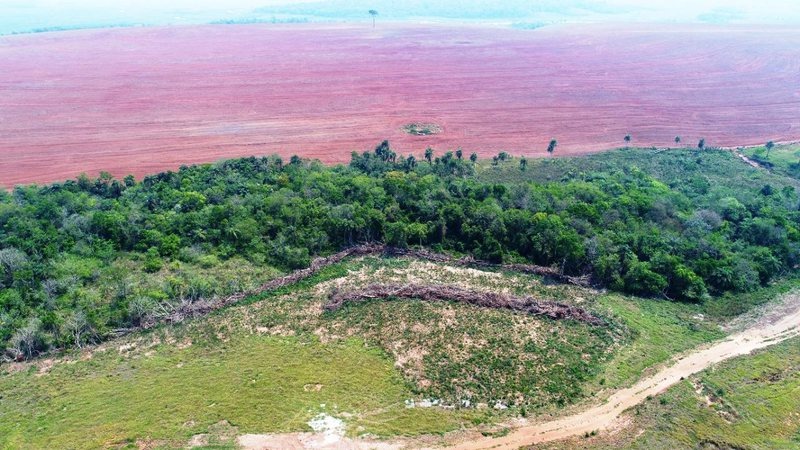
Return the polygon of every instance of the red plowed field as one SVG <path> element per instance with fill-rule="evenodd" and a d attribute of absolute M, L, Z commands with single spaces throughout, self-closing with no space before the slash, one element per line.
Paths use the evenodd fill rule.
<path fill-rule="evenodd" d="M 376 30 L 360 25 L 271 25 L 112 29 L 0 37 L 0 185 L 59 180 L 106 169 L 118 176 L 132 173 L 138 176 L 182 165 L 244 155 L 297 154 L 330 162 L 348 161 L 351 151 L 371 148 L 384 138 L 402 153 L 421 153 L 428 144 L 441 151 L 458 147 L 487 156 L 503 149 L 513 154 L 543 155 L 551 137 L 559 140 L 557 154 L 576 154 L 620 146 L 625 133 L 632 133 L 634 145 L 669 145 L 677 134 L 688 144 L 704 136 L 709 145 L 733 146 L 800 138 L 800 29 L 708 28 L 696 33 L 681 27 L 556 26 L 532 31 L 475 27 L 379 25 Z M 401 129 L 409 122 L 436 122 L 444 131 L 434 136 L 411 136 Z"/>

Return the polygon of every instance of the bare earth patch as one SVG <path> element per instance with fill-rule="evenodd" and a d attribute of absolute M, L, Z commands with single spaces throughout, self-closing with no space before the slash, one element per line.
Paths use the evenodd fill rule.
<path fill-rule="evenodd" d="M 373 148 L 381 139 L 388 139 L 400 154 L 421 153 L 429 144 L 439 152 L 458 147 L 487 156 L 504 149 L 530 156 L 545 156 L 548 140 L 557 135 L 561 156 L 617 147 L 629 131 L 640 146 L 667 146 L 677 134 L 689 142 L 705 137 L 710 144 L 723 146 L 794 140 L 800 137 L 800 108 L 796 107 L 800 36 L 796 27 L 707 27 L 699 34 L 677 25 L 616 27 L 584 24 L 547 27 L 535 31 L 469 26 L 383 24 L 381 36 L 367 31 L 360 25 L 294 24 L 290 25 L 140 27 L 0 37 L 0 87 L 0 133 L 5 151 L 0 153 L 0 187 L 19 183 L 54 181 L 106 170 L 118 176 L 147 174 L 188 164 L 241 156 L 281 153 L 285 158 L 295 154 L 331 163 L 348 161 L 352 150 Z M 413 135 L 403 130 L 409 119 L 444 125 L 439 134 Z M 707 70 L 697 70 L 697 61 L 704 61 Z"/>
<path fill-rule="evenodd" d="M 474 450 L 487 448 L 498 449 L 516 449 L 523 446 L 569 438 L 600 430 L 612 430 L 622 427 L 619 418 L 623 411 L 644 401 L 647 397 L 660 393 L 681 380 L 729 358 L 748 354 L 756 350 L 773 345 L 790 338 L 800 335 L 800 296 L 793 294 L 786 297 L 779 307 L 780 314 L 764 314 L 753 326 L 710 346 L 696 350 L 674 360 L 673 364 L 638 382 L 630 388 L 620 390 L 614 394 L 604 403 L 577 414 L 550 421 L 519 428 L 503 437 L 491 439 L 477 437 L 450 448 L 462 450 Z"/>
<path fill-rule="evenodd" d="M 372 439 L 352 438 L 345 437 L 345 423 L 339 419 L 325 414 L 320 414 L 307 423 L 315 432 L 276 434 L 246 434 L 238 437 L 237 443 L 246 450 L 310 449 L 331 450 L 393 450 L 402 448 L 404 444 L 377 441 Z"/>

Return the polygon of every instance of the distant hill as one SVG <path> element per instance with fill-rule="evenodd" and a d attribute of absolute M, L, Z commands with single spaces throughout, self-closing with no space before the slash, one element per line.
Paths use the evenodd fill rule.
<path fill-rule="evenodd" d="M 449 19 L 480 19 L 489 20 L 526 18 L 543 16 L 568 18 L 580 16 L 618 14 L 628 12 L 632 8 L 615 7 L 595 1 L 581 0 L 564 1 L 550 0 L 533 2 L 525 0 L 515 0 L 500 2 L 493 2 L 482 0 L 447 1 L 435 2 L 416 0 L 398 2 L 391 0 L 334 0 L 276 6 L 261 7 L 254 11 L 258 14 L 275 14 L 300 15 L 329 18 L 345 19 L 365 17 L 368 10 L 373 9 L 378 11 L 381 17 L 389 19 L 404 19 L 416 17 L 433 17 Z"/>

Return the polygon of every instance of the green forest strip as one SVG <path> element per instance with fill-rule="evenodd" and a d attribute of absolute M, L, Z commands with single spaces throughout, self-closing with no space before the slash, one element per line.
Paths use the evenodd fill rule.
<path fill-rule="evenodd" d="M 397 155 L 386 142 L 373 151 L 353 155 L 350 165 L 331 167 L 294 157 L 286 164 L 280 157 L 246 158 L 188 167 L 143 178 L 116 180 L 107 174 L 43 186 L 22 186 L 0 196 L 0 344 L 11 358 L 27 358 L 55 348 L 79 347 L 102 339 L 114 330 L 143 326 L 151 317 L 203 299 L 219 298 L 256 287 L 275 276 L 253 276 L 245 286 L 237 285 L 234 271 L 274 273 L 274 267 L 289 271 L 309 267 L 315 255 L 330 255 L 361 242 L 381 242 L 394 247 L 420 246 L 469 256 L 493 263 L 536 265 L 571 278 L 589 275 L 598 286 L 627 294 L 703 303 L 727 299 L 718 310 L 739 311 L 735 295 L 752 291 L 778 278 L 793 275 L 800 260 L 800 215 L 796 179 L 751 168 L 729 152 L 676 150 L 656 152 L 631 149 L 583 158 L 559 158 L 521 163 L 503 152 L 492 166 L 456 152 L 426 152 L 426 161 Z"/>

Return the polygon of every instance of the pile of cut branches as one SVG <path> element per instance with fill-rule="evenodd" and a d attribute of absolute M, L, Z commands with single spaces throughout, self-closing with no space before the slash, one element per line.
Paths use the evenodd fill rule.
<path fill-rule="evenodd" d="M 590 286 L 590 280 L 588 276 L 570 276 L 562 273 L 554 268 L 529 264 L 499 264 L 475 259 L 471 255 L 456 259 L 444 254 L 437 253 L 424 249 L 404 249 L 386 246 L 375 246 L 384 248 L 382 253 L 388 256 L 404 256 L 436 262 L 445 263 L 462 266 L 494 268 L 525 273 L 533 274 L 545 277 L 564 283 L 585 287 Z"/>
<path fill-rule="evenodd" d="M 405 249 L 379 244 L 365 244 L 352 247 L 326 257 L 315 258 L 308 268 L 297 270 L 285 276 L 274 279 L 254 289 L 237 293 L 221 298 L 190 301 L 184 300 L 176 304 L 163 303 L 159 314 L 147 318 L 142 324 L 141 328 L 150 328 L 161 322 L 176 323 L 186 319 L 203 315 L 215 310 L 229 306 L 249 297 L 294 284 L 312 276 L 328 266 L 336 264 L 349 257 L 368 256 L 401 256 L 454 265 L 496 268 L 534 274 L 551 278 L 561 282 L 582 286 L 589 286 L 588 277 L 575 277 L 562 274 L 554 268 L 524 264 L 497 264 L 474 259 L 470 256 L 458 258 L 424 249 Z M 135 329 L 117 330 L 118 334 L 124 334 Z"/>
<path fill-rule="evenodd" d="M 297 270 L 287 275 L 273 279 L 254 289 L 240 292 L 221 298 L 190 301 L 185 300 L 169 309 L 159 316 L 150 318 L 142 324 L 142 328 L 150 328 L 161 322 L 172 323 L 177 323 L 189 318 L 200 316 L 236 303 L 248 297 L 260 294 L 294 284 L 312 276 L 327 267 L 336 264 L 349 257 L 382 254 L 385 250 L 385 246 L 377 244 L 370 244 L 352 247 L 327 257 L 320 257 L 313 260 L 308 268 Z"/>
<path fill-rule="evenodd" d="M 406 299 L 418 299 L 426 301 L 454 301 L 489 308 L 501 308 L 533 315 L 543 316 L 556 320 L 570 319 L 596 326 L 606 325 L 605 321 L 581 308 L 556 302 L 540 301 L 528 296 L 523 297 L 491 292 L 473 291 L 456 286 L 439 284 L 371 284 L 362 289 L 343 292 L 333 292 L 325 306 L 326 311 L 334 311 L 349 303 L 365 301 L 373 299 L 399 298 Z"/>

